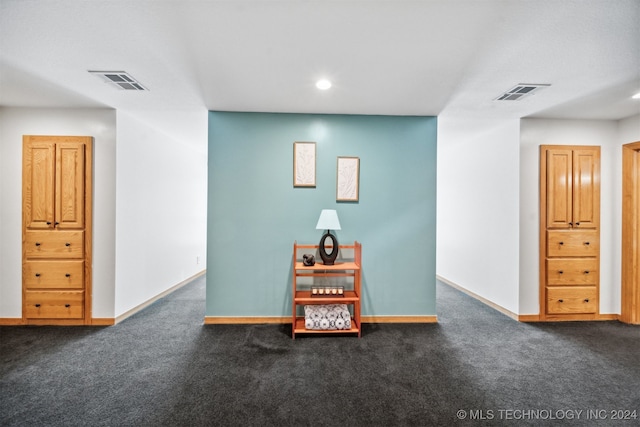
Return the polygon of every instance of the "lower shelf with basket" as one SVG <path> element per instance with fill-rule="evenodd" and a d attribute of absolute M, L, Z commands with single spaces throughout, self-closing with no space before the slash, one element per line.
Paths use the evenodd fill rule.
<path fill-rule="evenodd" d="M 359 325 L 356 325 L 352 317 L 351 327 L 348 329 L 322 330 L 307 329 L 305 326 L 305 317 L 298 317 L 292 329 L 293 329 L 294 339 L 296 334 L 304 333 L 305 334 L 319 334 L 336 333 L 341 334 L 352 333 L 360 335 L 360 329 Z"/>

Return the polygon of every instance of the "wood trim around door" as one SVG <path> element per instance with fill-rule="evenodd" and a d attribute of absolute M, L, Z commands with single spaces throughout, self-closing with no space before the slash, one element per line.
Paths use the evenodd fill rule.
<path fill-rule="evenodd" d="M 640 201 L 640 142 L 623 145 L 622 172 L 622 246 L 621 259 L 622 263 L 621 306 L 620 322 L 640 325 Z"/>

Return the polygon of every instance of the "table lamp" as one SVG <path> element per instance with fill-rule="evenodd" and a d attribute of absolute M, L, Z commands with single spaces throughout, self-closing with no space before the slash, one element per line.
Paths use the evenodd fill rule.
<path fill-rule="evenodd" d="M 324 265 L 334 265 L 334 261 L 336 260 L 338 253 L 338 242 L 336 237 L 330 233 L 330 230 L 341 230 L 340 224 L 336 210 L 322 209 L 318 222 L 317 221 L 316 229 L 326 230 L 326 233 L 322 237 L 319 244 L 319 253 Z M 332 241 L 332 250 L 330 254 L 328 254 L 325 248 L 325 241 L 330 238 Z"/>

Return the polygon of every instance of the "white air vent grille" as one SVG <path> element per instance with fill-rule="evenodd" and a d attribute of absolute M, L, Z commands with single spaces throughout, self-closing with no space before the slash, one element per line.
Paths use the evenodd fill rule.
<path fill-rule="evenodd" d="M 89 73 L 93 74 L 99 77 L 103 81 L 123 90 L 142 91 L 147 91 L 149 90 L 145 87 L 138 81 L 126 72 L 122 71 L 89 71 Z"/>
<path fill-rule="evenodd" d="M 511 89 L 497 97 L 495 100 L 500 101 L 514 101 L 523 99 L 523 98 L 533 94 L 542 89 L 550 86 L 550 84 L 524 84 L 520 83 Z"/>

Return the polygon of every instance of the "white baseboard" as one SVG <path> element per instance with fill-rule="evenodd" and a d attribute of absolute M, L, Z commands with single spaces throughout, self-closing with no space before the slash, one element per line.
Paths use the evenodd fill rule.
<path fill-rule="evenodd" d="M 145 302 L 139 305 L 116 317 L 113 324 L 116 324 L 139 312 L 145 308 L 149 306 L 158 300 L 170 294 L 178 289 L 182 287 L 205 274 L 206 274 L 206 269 L 190 277 L 168 289 Z"/>
<path fill-rule="evenodd" d="M 459 285 L 441 276 L 437 275 L 436 274 L 436 278 L 442 282 L 466 294 L 490 307 L 515 320 L 519 322 L 519 316 L 515 313 L 514 313 L 499 305 L 478 295 Z"/>

